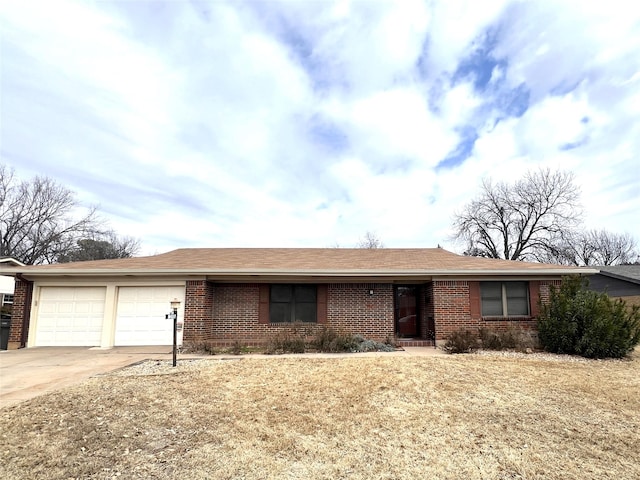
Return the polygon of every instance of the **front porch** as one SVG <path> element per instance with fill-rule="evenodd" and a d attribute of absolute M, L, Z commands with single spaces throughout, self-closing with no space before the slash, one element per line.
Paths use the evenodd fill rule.
<path fill-rule="evenodd" d="M 413 338 L 401 338 L 396 340 L 396 345 L 400 347 L 435 347 L 435 340 L 431 339 Z"/>

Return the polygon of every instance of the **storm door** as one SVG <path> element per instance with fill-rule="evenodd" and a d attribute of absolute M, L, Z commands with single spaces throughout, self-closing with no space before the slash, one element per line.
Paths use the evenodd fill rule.
<path fill-rule="evenodd" d="M 420 336 L 419 313 L 419 304 L 418 300 L 420 291 L 420 286 L 416 285 L 395 285 L 394 290 L 395 316 L 395 321 L 396 335 L 401 338 L 417 338 Z"/>

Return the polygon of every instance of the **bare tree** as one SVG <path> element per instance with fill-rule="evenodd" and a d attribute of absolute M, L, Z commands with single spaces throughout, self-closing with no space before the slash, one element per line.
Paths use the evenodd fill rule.
<path fill-rule="evenodd" d="M 384 244 L 377 235 L 373 232 L 367 231 L 364 237 L 359 240 L 356 246 L 358 248 L 371 249 L 384 248 Z"/>
<path fill-rule="evenodd" d="M 582 232 L 567 232 L 563 234 L 562 241 L 539 260 L 549 263 L 555 263 L 580 266 L 604 266 L 633 263 L 639 259 L 636 240 L 628 233 L 618 234 L 602 229 Z"/>
<path fill-rule="evenodd" d="M 27 264 L 52 263 L 75 248 L 79 239 L 91 238 L 104 233 L 104 228 L 97 216 L 95 208 L 82 209 L 75 198 L 74 192 L 46 177 L 37 176 L 27 181 L 17 181 L 13 171 L 0 163 L 0 255 L 13 257 Z"/>
<path fill-rule="evenodd" d="M 592 230 L 588 234 L 595 248 L 592 257 L 593 263 L 585 263 L 585 265 L 598 265 L 603 266 L 623 264 L 628 264 L 638 260 L 639 254 L 635 240 L 629 233 L 621 234 L 617 234 L 609 232 L 605 230 Z"/>
<path fill-rule="evenodd" d="M 113 231 L 108 231 L 100 234 L 96 234 L 91 238 L 85 238 L 77 240 L 75 246 L 58 256 L 57 263 L 106 259 L 129 258 L 136 255 L 140 248 L 140 241 L 131 237 L 125 236 L 119 236 Z"/>
<path fill-rule="evenodd" d="M 571 230 L 579 224 L 582 213 L 579 204 L 579 189 L 573 184 L 573 174 L 566 172 L 554 172 L 548 169 L 541 169 L 536 171 L 526 173 L 523 178 L 511 184 L 502 182 L 493 185 L 490 179 L 483 180 L 481 195 L 464 207 L 463 211 L 454 216 L 453 226 L 455 230 L 454 238 L 466 244 L 467 249 L 465 253 L 469 255 L 516 260 L 537 260 L 538 256 L 552 250 L 558 243 L 562 233 Z"/>

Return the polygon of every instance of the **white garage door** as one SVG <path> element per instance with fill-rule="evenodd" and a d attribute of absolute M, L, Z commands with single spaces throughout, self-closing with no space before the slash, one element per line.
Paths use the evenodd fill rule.
<path fill-rule="evenodd" d="M 41 287 L 40 292 L 35 344 L 37 346 L 99 346 L 101 342 L 102 329 L 104 317 L 106 287 Z"/>
<path fill-rule="evenodd" d="M 171 345 L 173 341 L 173 320 L 165 319 L 165 315 L 170 312 L 170 301 L 175 298 L 181 301 L 178 318 L 183 319 L 185 291 L 184 286 L 175 286 L 173 287 L 119 287 L 118 299 L 115 340 L 115 346 L 136 345 Z"/>

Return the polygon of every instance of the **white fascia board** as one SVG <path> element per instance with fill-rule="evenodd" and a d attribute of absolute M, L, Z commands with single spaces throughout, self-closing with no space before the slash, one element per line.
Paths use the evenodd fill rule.
<path fill-rule="evenodd" d="M 469 269 L 457 270 L 337 270 L 330 271 L 324 270 L 289 270 L 255 269 L 219 270 L 201 269 L 145 269 L 135 270 L 125 269 L 121 270 L 109 269 L 39 269 L 35 268 L 30 270 L 18 269 L 3 269 L 3 273 L 16 275 L 20 273 L 26 277 L 43 276 L 101 276 L 184 275 L 191 276 L 195 275 L 218 276 L 263 276 L 268 277 L 301 276 L 348 277 L 414 277 L 419 276 L 458 277 L 481 276 L 531 276 L 550 275 L 554 276 L 573 275 L 590 275 L 598 273 L 597 269 L 583 268 L 549 269 L 544 268 L 536 269 L 508 270 L 497 269 L 487 270 L 473 270 Z"/>
<path fill-rule="evenodd" d="M 3 266 L 4 263 L 11 264 L 15 266 L 23 267 L 27 265 L 11 257 L 3 257 L 5 258 L 0 258 L 0 267 L 4 267 Z"/>

